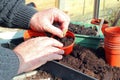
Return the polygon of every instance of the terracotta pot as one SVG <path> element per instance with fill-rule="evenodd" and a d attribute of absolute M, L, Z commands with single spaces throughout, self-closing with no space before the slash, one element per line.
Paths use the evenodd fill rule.
<path fill-rule="evenodd" d="M 65 37 L 68 36 L 72 38 L 73 38 L 73 42 L 69 45 L 68 46 L 64 46 L 60 49 L 63 49 L 65 51 L 64 55 L 68 55 L 72 52 L 74 45 L 75 41 L 75 37 L 73 32 L 69 31 L 68 30 L 65 36 Z M 53 35 L 52 37 L 54 38 L 56 36 Z"/>
<path fill-rule="evenodd" d="M 92 19 L 91 22 L 91 24 L 100 25 L 101 21 L 101 19 Z M 102 26 L 101 31 L 104 33 L 105 28 L 109 26 L 108 23 L 109 22 L 105 20 Z"/>
<path fill-rule="evenodd" d="M 26 40 L 29 39 L 33 37 L 44 36 L 45 36 L 47 35 L 43 32 L 36 32 L 32 30 L 26 30 L 24 33 L 23 37 L 25 41 Z"/>
<path fill-rule="evenodd" d="M 120 67 L 120 27 L 119 26 L 116 26 L 112 27 L 108 27 L 104 29 L 104 39 L 105 37 L 104 42 L 104 46 L 105 50 L 106 60 L 108 63 L 109 64 L 112 66 L 115 66 Z"/>

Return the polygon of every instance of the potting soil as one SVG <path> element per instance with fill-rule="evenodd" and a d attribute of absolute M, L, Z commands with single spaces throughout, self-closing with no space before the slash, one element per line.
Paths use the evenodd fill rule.
<path fill-rule="evenodd" d="M 66 65 L 82 72 L 90 76 L 97 78 L 99 80 L 120 80 L 120 68 L 118 67 L 112 67 L 106 63 L 104 52 L 104 49 L 101 47 L 96 50 L 89 49 L 84 47 L 82 47 L 79 45 L 75 45 L 74 49 L 71 55 L 65 56 L 64 57 L 61 61 L 60 59 L 60 63 Z"/>
<path fill-rule="evenodd" d="M 97 27 L 96 26 L 92 26 L 86 27 L 83 25 L 79 25 L 70 23 L 69 26 L 69 28 L 68 29 L 76 34 L 85 35 L 96 36 L 98 31 L 97 32 Z"/>

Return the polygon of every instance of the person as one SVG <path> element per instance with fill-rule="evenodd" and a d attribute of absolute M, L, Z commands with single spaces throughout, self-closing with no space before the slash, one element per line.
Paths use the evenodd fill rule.
<path fill-rule="evenodd" d="M 18 74 L 25 72 L 27 72 L 35 69 L 44 64 L 48 61 L 57 60 L 62 59 L 64 52 L 64 51 L 59 48 L 63 46 L 63 44 L 56 40 L 52 38 L 46 37 L 37 37 L 25 41 L 20 44 L 12 50 L 0 46 L 0 80 L 9 80 L 11 79 Z M 62 38 L 63 37 L 64 37 L 63 33 L 67 31 L 70 20 L 69 16 L 60 10 L 56 8 L 52 8 L 41 11 L 38 11 L 32 7 L 26 5 L 24 0 L 1 0 L 0 3 L 0 26 L 3 26 L 11 28 L 18 28 L 31 29 L 35 31 L 46 31 L 58 36 Z M 52 25 L 54 21 L 56 21 L 60 23 L 60 28 L 56 28 L 56 27 Z"/>

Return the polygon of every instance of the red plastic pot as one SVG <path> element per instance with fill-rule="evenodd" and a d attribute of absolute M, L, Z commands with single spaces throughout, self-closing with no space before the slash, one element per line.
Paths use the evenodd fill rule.
<path fill-rule="evenodd" d="M 73 42 L 69 45 L 68 46 L 64 46 L 61 48 L 60 49 L 64 50 L 65 54 L 64 52 L 64 55 L 68 55 L 72 52 L 74 45 L 75 41 L 75 37 L 73 32 L 69 31 L 68 30 L 65 36 L 65 37 L 69 36 L 69 37 L 73 38 Z M 54 38 L 54 34 L 52 37 Z"/>
<path fill-rule="evenodd" d="M 101 19 L 92 19 L 91 22 L 91 24 L 100 25 L 101 21 Z M 101 29 L 104 34 L 104 32 L 105 28 L 109 26 L 108 23 L 109 22 L 105 20 L 103 24 Z"/>
<path fill-rule="evenodd" d="M 25 40 L 29 39 L 33 37 L 44 36 L 48 36 L 43 32 L 37 32 L 30 30 L 26 30 L 24 33 L 24 37 L 23 35 L 24 39 Z M 67 31 L 66 35 L 64 36 L 69 36 L 73 38 L 74 39 L 73 43 L 68 46 L 67 46 L 60 48 L 63 49 L 65 51 L 65 55 L 67 55 L 71 53 L 72 52 L 75 40 L 75 37 L 73 32 Z M 53 37 L 52 35 L 51 37 Z"/>
<path fill-rule="evenodd" d="M 75 40 L 75 37 L 73 32 L 67 31 L 66 36 L 69 36 L 73 38 L 74 39 L 72 44 L 71 44 L 68 46 L 63 47 L 61 48 L 65 51 L 65 55 L 67 55 L 71 53 L 73 49 Z"/>
<path fill-rule="evenodd" d="M 47 35 L 43 32 L 36 32 L 32 30 L 26 30 L 24 33 L 23 37 L 25 41 L 26 40 L 29 39 L 33 37 L 44 36 L 45 36 Z"/>
<path fill-rule="evenodd" d="M 111 65 L 111 66 L 115 66 L 120 67 L 120 26 L 116 26 L 112 27 L 108 27 L 104 29 L 104 37 L 105 35 L 104 39 L 105 37 L 104 41 L 104 45 L 106 58 L 107 63 Z"/>

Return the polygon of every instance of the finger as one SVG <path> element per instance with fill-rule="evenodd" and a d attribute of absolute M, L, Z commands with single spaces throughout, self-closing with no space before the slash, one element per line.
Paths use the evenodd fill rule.
<path fill-rule="evenodd" d="M 61 48 L 51 47 L 50 51 L 51 50 L 50 52 L 54 52 L 54 54 L 64 55 L 62 54 L 64 54 L 64 50 L 60 49 Z"/>
<path fill-rule="evenodd" d="M 56 60 L 60 60 L 64 57 L 63 56 L 58 54 L 54 54 L 50 56 L 49 61 Z"/>
<path fill-rule="evenodd" d="M 50 56 L 48 58 L 51 60 L 58 59 L 62 59 L 63 56 L 62 55 L 64 54 L 64 50 L 58 49 L 60 48 L 52 47 L 48 50 L 50 51 Z"/>
<path fill-rule="evenodd" d="M 46 43 L 45 44 L 50 46 L 59 47 L 63 47 L 63 44 L 57 40 L 52 38 L 48 38 L 50 39 L 44 40 Z"/>
<path fill-rule="evenodd" d="M 50 38 L 48 37 L 44 37 L 38 36 L 40 37 L 32 38 L 30 39 L 35 39 L 42 40 Z"/>
<path fill-rule="evenodd" d="M 68 29 L 69 23 L 63 23 L 61 26 L 63 32 L 63 36 L 65 36 L 67 31 L 68 31 Z"/>
<path fill-rule="evenodd" d="M 61 24 L 60 28 L 62 29 L 63 33 L 67 32 L 70 21 L 70 20 L 69 16 L 64 13 L 65 12 L 60 11 L 59 14 L 58 12 L 56 16 L 55 14 L 55 21 L 60 22 L 58 23 L 62 23 Z"/>
<path fill-rule="evenodd" d="M 63 33 L 61 29 L 54 26 L 48 22 L 46 25 L 48 27 L 44 27 L 44 31 L 45 30 L 59 37 L 63 37 Z"/>

